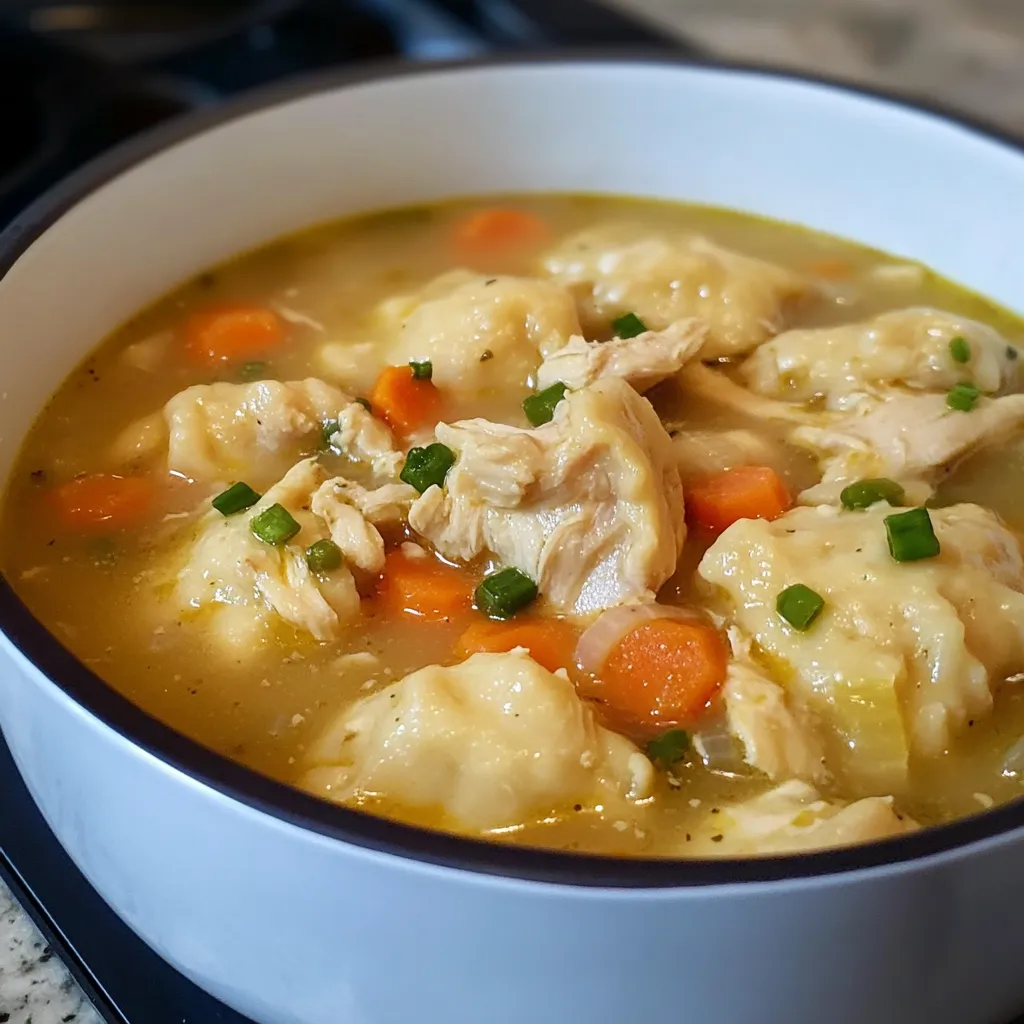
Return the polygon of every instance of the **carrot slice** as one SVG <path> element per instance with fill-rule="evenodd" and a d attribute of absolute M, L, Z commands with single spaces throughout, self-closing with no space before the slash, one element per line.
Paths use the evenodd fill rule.
<path fill-rule="evenodd" d="M 443 621 L 469 612 L 472 606 L 474 589 L 476 581 L 471 573 L 444 563 L 432 556 L 410 557 L 399 549 L 387 554 L 378 594 L 385 610 L 392 615 L 406 614 L 431 621 Z"/>
<path fill-rule="evenodd" d="M 146 517 L 154 503 L 156 492 L 155 482 L 149 477 L 96 474 L 77 478 L 56 488 L 50 495 L 58 517 L 67 528 L 80 532 L 101 529 L 117 530 L 127 528 L 137 524 Z"/>
<path fill-rule="evenodd" d="M 849 277 L 853 274 L 853 267 L 844 260 L 837 258 L 823 258 L 810 265 L 807 269 L 811 275 L 827 279 L 837 280 Z"/>
<path fill-rule="evenodd" d="M 740 519 L 753 518 L 772 520 L 784 513 L 791 505 L 790 496 L 784 483 L 775 471 L 769 467 L 741 466 L 723 472 L 693 479 L 686 490 L 686 504 L 689 517 L 695 524 L 716 532 L 724 530 Z"/>
<path fill-rule="evenodd" d="M 207 309 L 191 316 L 185 325 L 185 346 L 194 361 L 210 364 L 236 361 L 257 356 L 278 345 L 285 339 L 287 332 L 286 323 L 274 310 L 256 305 L 237 303 Z"/>
<path fill-rule="evenodd" d="M 552 618 L 520 618 L 504 622 L 482 619 L 473 622 L 456 642 L 455 655 L 462 660 L 477 652 L 504 653 L 519 647 L 526 648 L 533 659 L 551 672 L 561 668 L 570 669 L 574 667 L 574 653 L 579 631 L 566 621 Z"/>
<path fill-rule="evenodd" d="M 598 674 L 601 685 L 599 693 L 607 712 L 632 724 L 659 726 L 687 724 L 698 718 L 725 681 L 728 661 L 726 646 L 719 632 L 708 623 L 669 618 L 649 620 L 624 635 L 612 650 Z"/>
<path fill-rule="evenodd" d="M 543 220 L 534 214 L 512 208 L 488 208 L 472 214 L 455 227 L 453 237 L 456 246 L 465 252 L 476 254 L 497 252 L 501 250 L 539 244 L 551 236 L 549 227 Z"/>
<path fill-rule="evenodd" d="M 420 428 L 435 425 L 440 418 L 441 394 L 431 380 L 414 378 L 411 366 L 386 366 L 377 379 L 370 397 L 372 408 L 399 434 L 409 434 Z"/>

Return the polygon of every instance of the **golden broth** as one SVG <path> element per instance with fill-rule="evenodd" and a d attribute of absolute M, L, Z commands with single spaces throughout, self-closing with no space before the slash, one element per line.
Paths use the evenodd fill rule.
<path fill-rule="evenodd" d="M 339 708 L 427 663 L 448 662 L 463 624 L 386 620 L 371 612 L 338 643 L 318 644 L 285 626 L 250 657 L 232 662 L 210 651 L 185 620 L 157 628 L 146 613 L 149 562 L 168 544 L 178 516 L 210 498 L 210 487 L 178 479 L 168 486 L 158 522 L 139 531 L 83 538 L 61 529 L 47 503 L 50 488 L 81 473 L 109 470 L 106 453 L 127 424 L 160 409 L 174 394 L 193 384 L 238 379 L 234 370 L 218 376 L 173 353 L 154 373 L 127 364 L 122 355 L 129 345 L 179 327 L 185 317 L 212 301 L 245 300 L 277 304 L 292 320 L 291 341 L 269 358 L 263 376 L 284 380 L 325 377 L 314 353 L 326 341 L 359 341 L 368 337 L 370 311 L 379 303 L 460 264 L 449 243 L 453 223 L 483 203 L 466 201 L 363 217 L 323 227 L 277 242 L 200 276 L 143 312 L 103 342 L 68 378 L 38 419 L 15 465 L 3 510 L 2 567 L 24 600 L 65 645 L 111 685 L 147 711 L 200 742 L 271 776 L 290 782 L 298 778 L 307 746 Z M 836 325 L 894 308 L 929 304 L 985 321 L 1016 342 L 1024 342 L 1024 328 L 1014 316 L 928 273 L 917 283 L 880 284 L 866 273 L 887 259 L 872 251 L 797 228 L 734 213 L 691 206 L 600 197 L 533 196 L 506 200 L 543 217 L 557 236 L 624 215 L 658 228 L 676 225 L 698 230 L 719 244 L 799 270 L 840 258 L 853 270 L 837 282 L 834 295 L 800 311 L 792 326 Z M 947 820 L 1020 795 L 1020 782 L 1000 774 L 1004 752 L 1024 731 L 1024 693 L 1011 683 L 1000 690 L 994 715 L 971 728 L 951 752 L 926 766 L 913 764 L 911 789 L 899 806 L 925 823 Z M 677 849 L 699 807 L 766 788 L 764 778 L 716 776 L 696 761 L 679 770 L 678 789 L 661 780 L 656 821 L 642 832 L 586 814 L 512 832 L 507 840 L 636 856 Z M 940 501 L 972 500 L 991 507 L 1016 529 L 1024 529 L 1024 440 L 972 457 L 942 486 Z M 492 393 L 471 402 L 449 402 L 447 419 L 476 415 L 520 424 L 526 387 L 496 380 Z M 689 401 L 683 408 L 673 385 L 662 385 L 650 395 L 663 420 L 728 428 L 748 423 Z M 693 597 L 693 570 L 702 553 L 701 539 L 691 535 L 676 575 L 662 591 L 662 600 L 683 602 Z M 471 269 L 496 273 L 536 274 L 537 249 L 489 261 Z M 814 480 L 809 457 L 794 450 L 785 474 L 796 488 Z M 384 669 L 336 664 L 346 654 L 367 651 L 379 657 Z M 247 481 L 258 489 L 273 483 L 279 469 L 268 464 L 266 478 Z M 425 812 L 418 820 L 439 825 L 437 816 Z"/>

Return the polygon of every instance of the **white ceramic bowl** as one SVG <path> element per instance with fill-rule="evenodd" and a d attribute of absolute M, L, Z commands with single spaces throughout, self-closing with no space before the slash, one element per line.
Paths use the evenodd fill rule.
<path fill-rule="evenodd" d="M 716 1024 L 1002 1024 L 1024 1008 L 1019 939 L 1024 919 L 1024 806 L 1018 803 L 947 827 L 857 849 L 761 861 L 644 863 L 515 850 L 429 833 L 317 802 L 198 747 L 128 704 L 61 648 L 4 584 L 0 590 L 0 719 L 15 759 L 46 819 L 83 872 L 122 918 L 159 953 L 198 984 L 261 1024 L 624 1024 L 692 1020 Z M 1004 143 L 939 117 L 840 89 L 757 72 L 690 67 L 668 61 L 560 60 L 395 71 L 301 85 L 173 126 L 105 158 L 35 206 L 0 238 L 0 474 L 5 474 L 36 413 L 79 357 L 140 307 L 207 265 L 301 227 L 361 210 L 469 193 L 568 190 L 658 196 L 714 203 L 794 221 L 924 261 L 955 280 L 1021 310 L 1021 228 L 1024 223 L 1024 155 Z"/>

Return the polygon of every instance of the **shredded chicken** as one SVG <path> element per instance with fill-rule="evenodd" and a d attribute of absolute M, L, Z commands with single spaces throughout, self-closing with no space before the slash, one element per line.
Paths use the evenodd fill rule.
<path fill-rule="evenodd" d="M 573 336 L 567 345 L 546 357 L 537 372 L 537 388 L 544 389 L 560 382 L 573 389 L 579 389 L 606 377 L 620 377 L 641 393 L 675 374 L 699 353 L 707 335 L 707 324 L 692 318 L 678 321 L 659 331 L 647 331 L 627 340 L 619 338 L 601 343 L 585 341 L 581 336 Z"/>
<path fill-rule="evenodd" d="M 531 431 L 478 419 L 437 426 L 437 438 L 455 452 L 458 460 L 448 475 L 444 489 L 431 487 L 414 503 L 409 518 L 410 525 L 448 558 L 468 561 L 487 551 L 530 576 L 559 611 L 585 615 L 625 603 L 654 600 L 658 588 L 673 574 L 685 537 L 682 488 L 673 445 L 651 405 L 621 380 L 609 378 L 567 396 L 550 423 Z"/>
<path fill-rule="evenodd" d="M 913 308 L 885 313 L 865 322 L 787 332 L 762 345 L 743 365 L 741 373 L 753 390 L 767 397 L 800 403 L 823 397 L 828 410 L 848 410 L 865 397 L 895 384 L 921 390 L 946 391 L 956 384 L 970 382 L 988 394 L 1016 388 L 1018 361 L 1009 354 L 1006 339 L 989 326 L 935 309 Z M 950 347 L 955 338 L 964 342 L 958 351 L 968 357 L 962 362 L 953 357 Z"/>
<path fill-rule="evenodd" d="M 359 402 L 351 401 L 337 415 L 338 430 L 332 433 L 329 440 L 332 447 L 355 461 L 368 463 L 372 468 L 375 478 L 379 480 L 395 480 L 404 466 L 404 454 L 395 447 L 395 442 L 390 430 L 384 422 L 377 418 Z"/>
<path fill-rule="evenodd" d="M 455 667 L 428 666 L 345 709 L 312 749 L 302 786 L 335 802 L 381 800 L 405 815 L 441 808 L 450 827 L 477 833 L 531 823 L 575 806 L 599 813 L 606 808 L 626 814 L 635 802 L 649 795 L 654 785 L 653 767 L 631 742 L 601 727 L 567 678 L 548 672 L 521 650 L 505 654 L 477 654 Z"/>
<path fill-rule="evenodd" d="M 702 355 L 709 359 L 742 353 L 757 347 L 784 328 L 788 309 L 811 291 L 811 284 L 800 275 L 773 264 L 725 249 L 698 235 L 652 231 L 641 225 L 620 223 L 587 230 L 566 239 L 547 255 L 544 266 L 556 281 L 574 290 L 586 327 L 605 331 L 613 318 L 627 312 L 635 312 L 649 329 L 662 329 L 683 318 L 700 317 L 710 324 L 710 334 Z"/>

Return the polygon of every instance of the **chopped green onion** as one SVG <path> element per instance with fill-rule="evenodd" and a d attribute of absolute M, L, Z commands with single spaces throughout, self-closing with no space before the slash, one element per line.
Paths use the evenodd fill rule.
<path fill-rule="evenodd" d="M 959 383 L 951 389 L 946 398 L 946 404 L 951 409 L 966 412 L 973 410 L 976 405 L 981 394 L 980 389 L 973 384 Z"/>
<path fill-rule="evenodd" d="M 794 584 L 781 592 L 776 599 L 776 609 L 779 615 L 794 628 L 802 632 L 808 630 L 823 610 L 826 601 L 816 592 L 803 584 Z"/>
<path fill-rule="evenodd" d="M 240 513 L 254 506 L 262 497 L 244 482 L 238 482 L 212 499 L 212 507 L 226 517 Z"/>
<path fill-rule="evenodd" d="M 884 521 L 887 533 L 889 550 L 894 560 L 901 563 L 920 560 L 934 557 L 940 553 L 940 544 L 935 534 L 928 510 L 922 507 L 886 517 Z"/>
<path fill-rule="evenodd" d="M 313 543 L 305 552 L 306 561 L 310 569 L 315 572 L 329 572 L 339 567 L 342 562 L 342 554 L 338 545 L 328 538 Z"/>
<path fill-rule="evenodd" d="M 431 380 L 433 370 L 431 361 L 427 360 L 425 361 L 412 361 L 409 363 L 412 373 L 414 379 L 421 380 Z"/>
<path fill-rule="evenodd" d="M 322 427 L 322 447 L 329 449 L 333 447 L 331 438 L 339 431 L 339 424 L 337 420 L 327 420 Z"/>
<path fill-rule="evenodd" d="M 490 617 L 497 619 L 506 619 L 517 613 L 535 600 L 538 595 L 537 586 L 529 577 L 514 567 L 508 567 L 491 574 L 480 583 L 475 592 L 475 599 L 477 607 Z"/>
<path fill-rule="evenodd" d="M 239 371 L 239 379 L 246 382 L 252 382 L 260 380 L 265 376 L 268 366 L 267 362 L 250 362 L 244 364 Z"/>
<path fill-rule="evenodd" d="M 637 336 L 647 331 L 648 329 L 641 319 L 633 312 L 629 312 L 612 321 L 612 326 L 616 333 L 616 336 L 622 339 L 629 339 Z"/>
<path fill-rule="evenodd" d="M 896 508 L 901 504 L 905 495 L 904 488 L 895 481 L 884 478 L 862 480 L 843 489 L 840 496 L 841 503 L 848 510 L 866 509 L 881 501 L 885 501 Z"/>
<path fill-rule="evenodd" d="M 667 767 L 682 760 L 690 746 L 690 738 L 687 732 L 681 729 L 670 729 L 649 742 L 646 747 L 646 754 L 651 761 Z"/>
<path fill-rule="evenodd" d="M 368 411 L 372 412 L 372 407 L 371 403 L 367 398 L 363 397 L 356 397 L 354 401 L 365 408 Z"/>
<path fill-rule="evenodd" d="M 260 540 L 270 545 L 279 546 L 284 544 L 300 532 L 301 526 L 281 504 L 274 504 L 262 511 L 250 520 L 250 530 Z"/>
<path fill-rule="evenodd" d="M 452 450 L 443 444 L 436 442 L 424 447 L 410 449 L 404 467 L 400 475 L 400 479 L 416 488 L 422 494 L 432 485 L 442 486 L 449 471 L 455 463 L 456 457 Z"/>
<path fill-rule="evenodd" d="M 533 426 L 540 426 L 549 422 L 553 419 L 555 409 L 565 396 L 567 388 L 563 382 L 557 382 L 547 388 L 530 396 L 523 401 L 522 407 L 528 419 Z"/>
<path fill-rule="evenodd" d="M 950 341 L 949 345 L 949 349 L 952 359 L 958 363 L 965 364 L 969 362 L 971 357 L 971 353 L 970 346 L 967 340 L 961 336 L 957 336 Z"/>
<path fill-rule="evenodd" d="M 1018 359 L 1019 353 L 1017 349 L 1013 346 L 1008 345 L 1005 352 L 1007 360 L 1013 361 Z"/>

